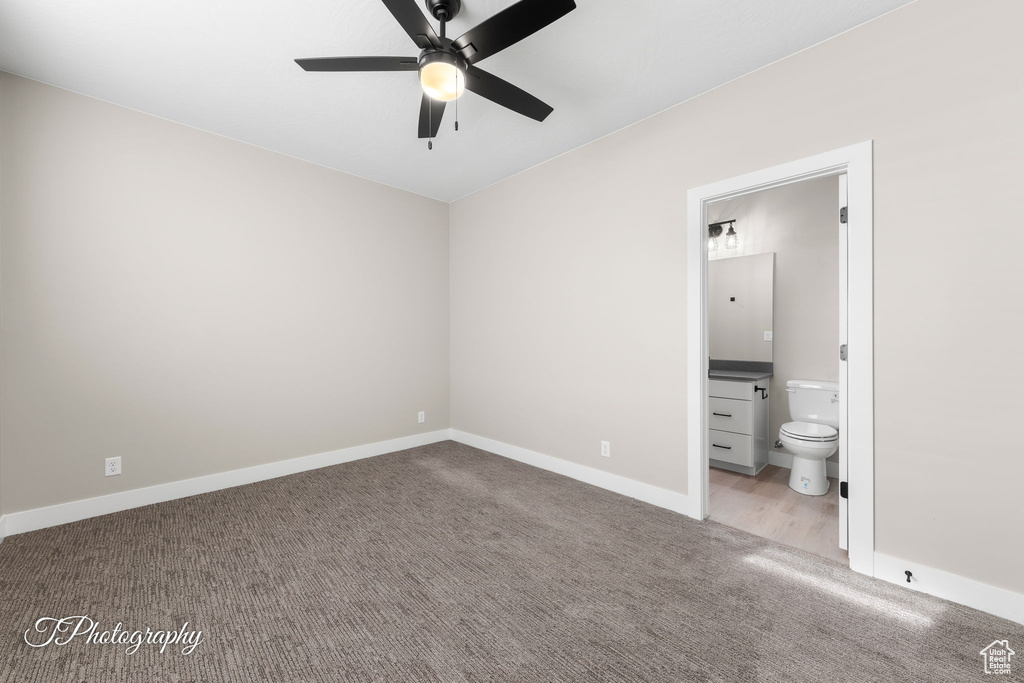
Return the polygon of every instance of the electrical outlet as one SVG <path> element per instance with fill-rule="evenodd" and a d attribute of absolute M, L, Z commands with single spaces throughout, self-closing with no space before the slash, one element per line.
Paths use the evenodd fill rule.
<path fill-rule="evenodd" d="M 116 476 L 121 474 L 121 457 L 105 458 L 105 476 Z"/>
<path fill-rule="evenodd" d="M 419 411 L 418 416 L 418 423 L 424 423 L 425 421 L 425 411 Z"/>
<path fill-rule="evenodd" d="M 601 441 L 601 456 L 606 457 L 610 457 L 610 442 L 606 441 Z"/>
<path fill-rule="evenodd" d="M 764 341 L 767 342 L 772 342 L 773 340 L 773 331 L 764 331 Z"/>

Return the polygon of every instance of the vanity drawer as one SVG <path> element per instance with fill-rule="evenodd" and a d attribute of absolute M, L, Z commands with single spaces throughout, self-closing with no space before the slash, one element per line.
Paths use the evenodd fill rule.
<path fill-rule="evenodd" d="M 709 429 L 744 434 L 752 434 L 752 409 L 753 403 L 750 401 L 715 397 L 710 397 L 709 402 L 710 411 L 709 416 Z"/>
<path fill-rule="evenodd" d="M 734 464 L 749 467 L 753 466 L 752 447 L 752 436 L 716 430 L 709 430 L 709 458 Z"/>
<path fill-rule="evenodd" d="M 723 398 L 751 401 L 753 398 L 753 383 L 745 381 L 732 381 L 711 379 L 709 382 L 709 396 Z"/>

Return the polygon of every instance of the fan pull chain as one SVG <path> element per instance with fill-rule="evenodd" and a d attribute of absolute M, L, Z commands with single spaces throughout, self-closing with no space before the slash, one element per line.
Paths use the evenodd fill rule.
<path fill-rule="evenodd" d="M 432 150 L 433 147 L 432 142 L 432 111 L 433 107 L 431 102 L 428 101 L 428 126 L 429 130 L 428 132 L 429 136 L 428 141 L 428 150 Z"/>
<path fill-rule="evenodd" d="M 455 102 L 456 102 L 455 109 L 455 123 L 454 128 L 457 133 L 459 129 L 458 116 L 458 103 L 460 98 L 457 95 Z M 456 78 L 455 76 L 456 84 L 456 93 L 458 93 L 458 89 L 459 71 L 456 67 Z"/>

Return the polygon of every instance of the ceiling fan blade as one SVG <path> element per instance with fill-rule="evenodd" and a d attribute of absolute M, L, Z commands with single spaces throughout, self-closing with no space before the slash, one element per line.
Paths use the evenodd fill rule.
<path fill-rule="evenodd" d="M 550 24 L 576 8 L 574 0 L 522 0 L 471 29 L 453 42 L 453 47 L 462 53 L 463 57 L 471 64 L 486 58 L 520 41 Z"/>
<path fill-rule="evenodd" d="M 415 0 L 381 0 L 402 27 L 421 49 L 436 48 L 441 47 L 441 43 L 426 17 L 420 9 Z"/>
<path fill-rule="evenodd" d="M 433 99 L 424 93 L 422 96 L 421 107 L 419 118 L 419 138 L 431 138 L 436 137 L 445 110 L 446 102 Z"/>
<path fill-rule="evenodd" d="M 388 56 L 384 57 L 344 57 L 322 58 L 296 59 L 295 62 L 306 71 L 346 72 L 413 71 L 418 71 L 418 61 L 416 57 L 399 57 Z"/>
<path fill-rule="evenodd" d="M 511 110 L 538 121 L 543 121 L 554 109 L 542 101 L 519 88 L 477 67 L 473 67 L 467 71 L 465 88 Z"/>

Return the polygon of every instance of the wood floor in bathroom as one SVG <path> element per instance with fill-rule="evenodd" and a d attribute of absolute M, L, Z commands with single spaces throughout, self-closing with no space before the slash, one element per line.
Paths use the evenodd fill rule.
<path fill-rule="evenodd" d="M 788 488 L 789 469 L 768 465 L 756 476 L 744 475 L 710 467 L 710 494 L 709 503 L 710 519 L 848 565 L 848 553 L 838 547 L 838 481 L 830 477 L 830 490 L 825 496 L 806 496 Z"/>

